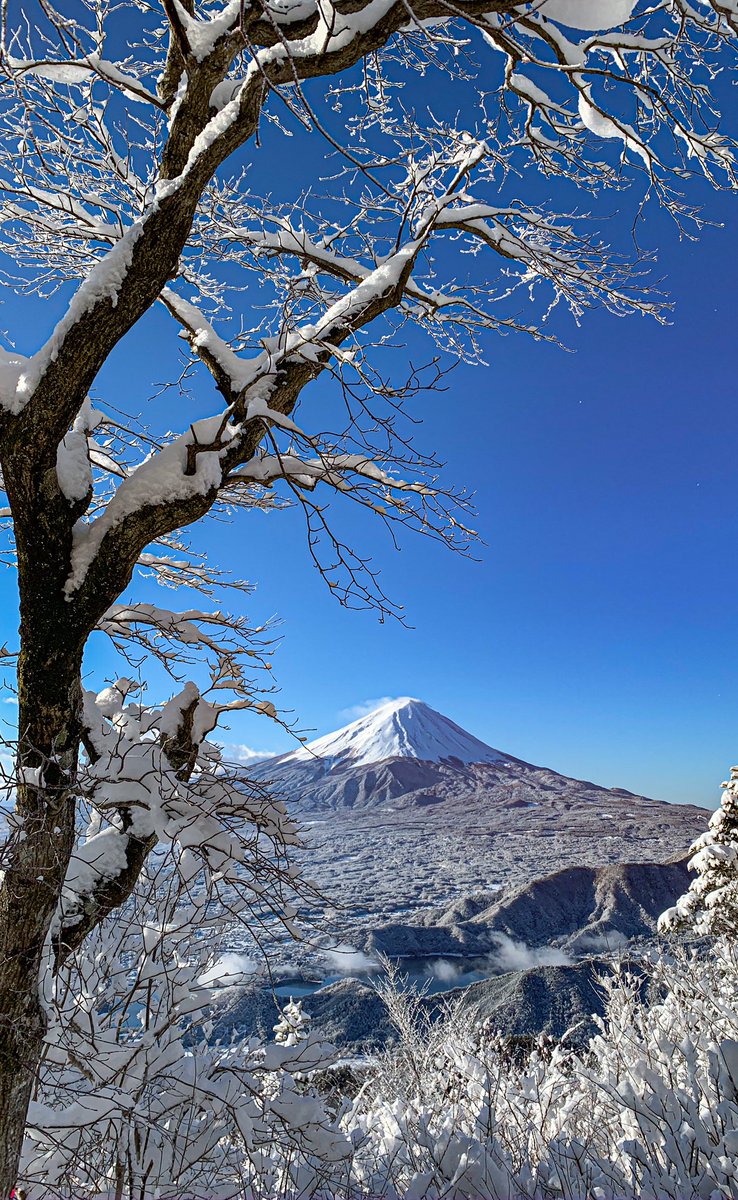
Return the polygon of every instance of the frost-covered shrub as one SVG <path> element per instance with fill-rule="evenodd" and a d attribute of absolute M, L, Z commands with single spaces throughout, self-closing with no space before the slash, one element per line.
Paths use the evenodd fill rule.
<path fill-rule="evenodd" d="M 685 955 L 650 963 L 650 997 L 643 997 L 643 975 L 623 967 L 602 984 L 607 994 L 607 1013 L 584 1055 L 542 1043 L 522 1066 L 472 1018 L 456 1009 L 439 1026 L 413 1025 L 417 1010 L 414 1001 L 396 997 L 392 1004 L 404 1036 L 343 1121 L 355 1145 L 350 1194 L 415 1200 L 438 1200 L 442 1197 L 506 1200 L 524 1196 L 608 1200 L 713 1200 L 738 1195 L 738 965 L 734 948 L 722 942 L 707 961 Z"/>
<path fill-rule="evenodd" d="M 28 1117 L 19 1184 L 29 1200 L 154 1200 L 231 1200 L 314 1194 L 352 1148 L 331 1107 L 309 1082 L 310 1074 L 331 1064 L 335 1051 L 311 1031 L 299 1005 L 287 1004 L 272 1041 L 265 1043 L 247 1031 L 222 1044 L 212 1041 L 209 1014 L 218 992 L 208 981 L 217 973 L 212 965 L 226 925 L 239 898 L 232 890 L 221 898 L 200 879 L 188 894 L 176 872 L 182 858 L 174 852 L 158 871 L 147 868 L 121 920 L 112 917 L 100 924 L 77 953 L 62 967 L 46 999 L 49 1024 L 38 1081 Z"/>

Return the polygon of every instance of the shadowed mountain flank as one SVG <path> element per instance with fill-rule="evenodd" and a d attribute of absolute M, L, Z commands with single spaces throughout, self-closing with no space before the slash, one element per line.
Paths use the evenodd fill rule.
<path fill-rule="evenodd" d="M 465 956 L 498 955 L 504 963 L 509 942 L 531 949 L 547 946 L 562 948 L 569 956 L 613 951 L 633 940 L 654 935 L 659 915 L 685 891 L 690 879 L 686 858 L 670 863 L 614 864 L 599 868 L 580 866 L 565 868 L 540 879 L 505 890 L 501 895 L 480 894 L 457 901 L 444 911 L 425 915 L 414 923 L 390 922 L 375 927 L 364 936 L 361 944 L 364 952 L 406 956 L 439 955 Z"/>

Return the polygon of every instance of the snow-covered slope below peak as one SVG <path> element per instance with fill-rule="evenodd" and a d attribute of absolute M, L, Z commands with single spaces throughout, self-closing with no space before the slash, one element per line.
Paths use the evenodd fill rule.
<path fill-rule="evenodd" d="M 423 702 L 413 698 L 401 698 L 386 703 L 371 713 L 272 762 L 283 767 L 321 760 L 332 767 L 344 764 L 348 767 L 372 764 L 394 757 L 410 758 L 438 763 L 453 757 L 465 764 L 507 762 L 507 756 L 487 745 Z"/>

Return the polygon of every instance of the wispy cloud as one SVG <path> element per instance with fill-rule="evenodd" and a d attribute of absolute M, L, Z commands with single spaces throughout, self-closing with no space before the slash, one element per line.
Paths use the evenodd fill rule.
<path fill-rule="evenodd" d="M 348 721 L 356 720 L 362 717 L 370 714 L 380 707 L 392 702 L 397 697 L 387 696 L 370 699 L 367 699 L 340 711 L 338 715 L 342 719 Z"/>
<path fill-rule="evenodd" d="M 254 749 L 245 744 L 231 744 L 225 743 L 223 749 L 224 758 L 229 761 L 236 762 L 247 765 L 274 757 L 282 752 L 271 750 L 260 750 Z"/>
<path fill-rule="evenodd" d="M 246 983 L 258 970 L 256 962 L 246 956 L 233 952 L 226 952 L 207 970 L 199 977 L 198 982 L 201 986 L 231 986 Z"/>
<path fill-rule="evenodd" d="M 362 974 L 377 971 L 380 967 L 379 961 L 348 944 L 341 943 L 331 948 L 327 948 L 321 952 L 330 969 L 341 974 L 348 974 L 355 972 Z"/>

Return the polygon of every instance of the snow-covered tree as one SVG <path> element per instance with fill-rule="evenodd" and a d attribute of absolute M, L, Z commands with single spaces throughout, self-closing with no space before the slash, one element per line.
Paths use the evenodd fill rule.
<path fill-rule="evenodd" d="M 732 767 L 729 779 L 722 784 L 723 792 L 720 806 L 710 819 L 708 830 L 693 843 L 688 867 L 696 874 L 687 892 L 660 917 L 659 927 L 663 932 L 691 927 L 700 934 L 723 935 L 734 938 L 738 935 L 738 767 Z"/>
<path fill-rule="evenodd" d="M 204 740 L 222 712 L 242 705 L 273 712 L 251 671 L 260 653 L 243 621 L 201 605 L 181 613 L 123 595 L 140 574 L 209 594 L 220 580 L 187 546 L 182 531 L 210 513 L 280 505 L 280 490 L 305 509 L 310 552 L 342 601 L 387 604 L 366 564 L 327 523 L 325 495 L 351 497 L 377 516 L 465 545 L 464 501 L 438 482 L 436 464 L 413 450 L 399 410 L 444 370 L 443 355 L 479 359 L 486 331 L 520 330 L 541 337 L 552 306 L 660 314 L 638 268 L 603 246 L 592 221 L 539 204 L 540 180 L 559 181 L 572 207 L 633 182 L 683 224 L 697 218 L 680 191 L 697 175 L 718 186 L 735 182 L 731 145 L 719 130 L 715 81 L 729 64 L 738 20 L 729 0 L 191 0 L 116 5 L 104 0 L 5 2 L 0 27 L 0 242 L 9 286 L 46 295 L 62 288 L 67 310 L 41 345 L 14 346 L 27 333 L 15 329 L 0 356 L 0 461 L 19 587 L 17 796 L 0 893 L 0 1197 L 7 1197 L 17 1174 L 28 1104 L 46 1042 L 48 984 L 85 952 L 85 940 L 127 905 L 157 844 L 175 845 L 194 858 L 204 880 L 232 865 L 262 896 L 272 885 L 269 864 L 247 848 L 261 818 L 213 760 Z M 203 368 L 199 405 L 168 435 L 172 406 L 153 403 L 148 428 L 119 412 L 100 393 L 100 370 L 152 308 L 161 308 L 189 356 L 180 383 Z M 176 674 L 184 658 L 205 656 L 212 676 L 207 696 L 190 684 L 156 712 L 129 703 L 127 681 L 91 699 L 81 684 L 85 647 L 100 632 L 137 667 L 150 655 Z M 412 324 L 436 346 L 428 372 L 411 367 L 404 382 L 383 367 L 382 353 Z M 278 194 L 295 129 L 313 148 L 304 173 Z M 433 83 L 440 74 L 454 78 L 452 113 Z M 449 408 L 449 422 L 468 420 L 459 401 Z M 343 408 L 324 401 L 331 381 Z"/>
<path fill-rule="evenodd" d="M 174 842 L 149 855 L 121 917 L 111 914 L 98 923 L 79 951 L 59 966 L 53 986 L 49 972 L 45 997 L 48 1029 L 26 1125 L 19 1181 L 27 1200 L 63 1197 L 138 1200 L 154 1195 L 164 1200 L 312 1195 L 326 1173 L 349 1156 L 351 1145 L 324 1101 L 304 1080 L 306 1074 L 329 1064 L 333 1050 L 309 1033 L 297 1005 L 286 1005 L 284 1027 L 294 1031 L 265 1045 L 247 1029 L 220 1044 L 212 1038 L 209 1011 L 218 999 L 217 945 L 240 908 L 246 906 L 254 919 L 266 906 L 249 897 L 242 872 L 211 877 L 207 887 L 195 886 L 201 871 L 191 852 Z M 277 889 L 272 886 L 267 902 L 273 905 Z"/>
<path fill-rule="evenodd" d="M 274 1036 L 277 1043 L 292 1046 L 296 1045 L 308 1035 L 308 1029 L 310 1022 L 310 1018 L 302 1009 L 302 1001 L 296 1001 L 290 996 L 288 1003 L 284 1006 L 280 1018 L 274 1027 Z"/>

